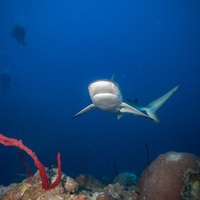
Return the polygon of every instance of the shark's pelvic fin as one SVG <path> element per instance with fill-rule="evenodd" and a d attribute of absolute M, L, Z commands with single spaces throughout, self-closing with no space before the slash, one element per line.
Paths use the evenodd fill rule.
<path fill-rule="evenodd" d="M 117 118 L 118 120 L 122 118 L 124 116 L 121 114 L 116 116 L 118 117 Z"/>
<path fill-rule="evenodd" d="M 89 111 L 94 109 L 95 108 L 97 107 L 93 104 L 90 104 L 90 105 L 83 109 L 72 117 L 72 119 L 73 119 Z"/>
<path fill-rule="evenodd" d="M 156 114 L 156 111 L 169 99 L 174 92 L 176 92 L 176 90 L 180 87 L 178 86 L 177 86 L 171 90 L 164 95 L 152 102 L 148 104 L 146 108 L 142 109 L 145 111 L 146 111 L 146 112 L 150 118 L 152 118 L 155 122 L 159 123 L 160 122 Z"/>
<path fill-rule="evenodd" d="M 120 106 L 120 109 L 119 109 L 121 113 L 129 113 L 141 116 L 146 117 L 151 119 L 151 117 L 150 117 L 144 113 L 127 104 L 127 103 L 122 102 Z M 118 119 L 119 119 L 123 116 L 120 115 L 118 115 Z"/>

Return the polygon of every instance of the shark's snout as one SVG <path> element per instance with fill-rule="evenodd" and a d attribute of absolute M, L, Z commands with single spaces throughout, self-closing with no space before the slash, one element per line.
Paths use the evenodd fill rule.
<path fill-rule="evenodd" d="M 109 80 L 99 80 L 91 83 L 88 87 L 89 93 L 92 101 L 95 106 L 103 110 L 109 111 L 114 109 L 119 106 L 122 102 L 122 99 L 121 94 L 119 89 L 118 84 L 113 81 Z"/>
<path fill-rule="evenodd" d="M 98 94 L 108 93 L 111 94 L 118 96 L 118 95 L 120 92 L 118 86 L 118 84 L 112 81 L 108 80 L 101 80 L 93 82 L 88 86 L 88 88 L 90 95 L 91 98 Z"/>

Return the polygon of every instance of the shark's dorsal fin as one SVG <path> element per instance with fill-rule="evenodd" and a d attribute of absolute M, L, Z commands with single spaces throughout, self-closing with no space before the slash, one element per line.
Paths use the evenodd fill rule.
<path fill-rule="evenodd" d="M 115 81 L 115 77 L 116 73 L 114 73 L 111 78 L 112 81 Z"/>
<path fill-rule="evenodd" d="M 90 105 L 83 109 L 72 117 L 72 119 L 73 119 L 89 111 L 94 109 L 95 108 L 97 107 L 93 104 L 90 104 Z"/>

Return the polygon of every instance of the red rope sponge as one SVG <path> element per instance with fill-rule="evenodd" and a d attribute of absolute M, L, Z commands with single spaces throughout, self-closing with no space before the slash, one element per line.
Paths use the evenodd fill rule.
<path fill-rule="evenodd" d="M 38 168 L 42 182 L 42 188 L 46 190 L 54 188 L 58 185 L 61 179 L 62 174 L 61 169 L 61 163 L 60 154 L 59 151 L 57 155 L 58 171 L 58 175 L 56 181 L 51 184 L 48 183 L 46 172 L 44 165 L 40 162 L 36 155 L 33 151 L 23 144 L 22 140 L 19 140 L 12 138 L 7 137 L 2 134 L 0 134 L 0 143 L 4 145 L 5 146 L 14 146 L 19 148 L 25 151 L 34 161 L 34 165 Z"/>

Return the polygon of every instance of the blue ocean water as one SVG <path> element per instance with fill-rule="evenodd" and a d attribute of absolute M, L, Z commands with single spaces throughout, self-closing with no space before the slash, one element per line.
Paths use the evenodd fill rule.
<path fill-rule="evenodd" d="M 69 1 L 63 0 L 37 0 L 33 1 L 17 0 L 10 1 L 0 0 L 0 72 L 8 71 L 11 79 L 9 88 L 3 88 L 2 80 L 0 86 L 0 132 L 9 137 L 20 139 L 35 152 L 45 166 L 57 165 L 56 158 L 57 151 L 61 153 L 62 171 L 70 176 L 75 177 L 81 173 L 92 174 L 98 179 L 105 175 L 111 178 L 115 177 L 115 162 L 118 172 L 130 171 L 140 175 L 147 165 L 145 141 L 149 146 L 150 162 L 159 155 L 168 151 L 188 152 L 200 156 L 200 111 L 199 98 L 200 88 L 200 25 L 200 2 L 196 0 L 192 1 L 180 0 L 172 1 L 144 0 L 140 1 L 100 0 L 88 0 L 84 1 L 78 0 Z M 125 97 L 131 99 L 138 99 L 142 104 L 146 104 L 156 99 L 177 85 L 181 85 L 179 89 L 157 112 L 161 123 L 159 124 L 145 118 L 128 115 L 119 120 L 116 116 L 97 110 L 93 110 L 78 118 L 72 120 L 72 116 L 91 103 L 87 87 L 89 83 L 97 79 L 110 78 L 116 72 L 116 80 L 119 84 Z M 26 173 L 17 149 L 0 145 L 0 156 L 1 160 L 0 183 L 5 185 L 18 180 Z M 20 45 L 10 33 L 17 23 L 26 30 L 26 45 Z M 33 172 L 36 170 L 30 157 L 24 153 L 25 158 Z"/>

